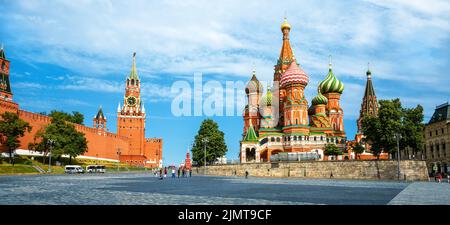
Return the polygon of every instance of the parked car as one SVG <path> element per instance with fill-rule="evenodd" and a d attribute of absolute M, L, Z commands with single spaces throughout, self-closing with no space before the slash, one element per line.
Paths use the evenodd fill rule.
<path fill-rule="evenodd" d="M 84 173 L 84 171 L 82 167 L 78 165 L 66 165 L 65 168 L 65 173 L 73 174 L 76 173 Z"/>
<path fill-rule="evenodd" d="M 106 171 L 106 169 L 104 165 L 90 165 L 86 166 L 86 172 L 91 173 L 105 173 Z"/>

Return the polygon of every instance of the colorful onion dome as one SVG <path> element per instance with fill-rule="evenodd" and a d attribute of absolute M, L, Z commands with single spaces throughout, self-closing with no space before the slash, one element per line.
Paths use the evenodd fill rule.
<path fill-rule="evenodd" d="M 262 104 L 261 105 L 271 106 L 272 102 L 272 94 L 269 88 L 267 89 L 267 93 L 262 97 L 261 102 Z"/>
<path fill-rule="evenodd" d="M 328 103 L 328 99 L 324 96 L 321 94 L 320 89 L 320 85 L 318 88 L 318 95 L 312 99 L 312 105 L 316 106 L 317 105 L 322 104 L 326 105 Z"/>
<path fill-rule="evenodd" d="M 256 93 L 254 92 L 262 93 L 263 91 L 263 86 L 259 81 L 256 76 L 256 72 L 257 71 L 253 70 L 253 74 L 251 79 L 248 83 L 245 90 L 247 94 L 250 93 Z"/>
<path fill-rule="evenodd" d="M 291 25 L 287 22 L 287 18 L 285 16 L 284 21 L 281 26 L 281 30 L 288 29 L 290 30 L 291 29 Z"/>
<path fill-rule="evenodd" d="M 336 78 L 332 71 L 331 63 L 330 61 L 329 68 L 329 72 L 326 78 L 319 84 L 320 90 L 320 91 L 322 94 L 333 93 L 337 93 L 342 94 L 342 93 L 344 89 L 344 85 L 341 81 Z"/>
<path fill-rule="evenodd" d="M 281 81 L 280 79 L 281 86 L 285 86 L 285 85 L 293 83 L 297 83 L 302 84 L 306 86 L 307 85 L 309 81 L 309 77 L 308 76 L 297 64 L 295 60 L 294 60 L 286 71 L 282 74 Z"/>

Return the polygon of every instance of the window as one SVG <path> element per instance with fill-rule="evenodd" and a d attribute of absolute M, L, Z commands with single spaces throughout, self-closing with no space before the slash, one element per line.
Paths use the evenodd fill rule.
<path fill-rule="evenodd" d="M 441 129 L 442 134 L 444 134 L 444 128 Z"/>
<path fill-rule="evenodd" d="M 437 136 L 438 134 L 438 130 L 437 129 L 435 133 L 436 133 Z"/>
<path fill-rule="evenodd" d="M 430 130 L 429 134 L 430 138 L 432 136 L 432 132 Z"/>

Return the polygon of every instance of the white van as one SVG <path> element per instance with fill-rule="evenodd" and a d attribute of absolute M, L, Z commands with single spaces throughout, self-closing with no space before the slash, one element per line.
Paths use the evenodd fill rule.
<path fill-rule="evenodd" d="M 65 168 L 65 173 L 73 174 L 74 173 L 84 173 L 84 171 L 82 167 L 78 165 L 66 165 Z"/>

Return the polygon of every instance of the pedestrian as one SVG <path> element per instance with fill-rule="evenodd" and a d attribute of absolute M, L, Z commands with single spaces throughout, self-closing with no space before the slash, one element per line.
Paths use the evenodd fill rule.
<path fill-rule="evenodd" d="M 160 176 L 159 179 L 162 180 L 163 178 L 163 170 L 161 167 L 159 172 Z"/>
<path fill-rule="evenodd" d="M 167 167 L 165 167 L 164 172 L 164 179 L 167 175 Z"/>
<path fill-rule="evenodd" d="M 245 173 L 245 178 L 248 179 L 249 172 L 247 170 Z"/>
<path fill-rule="evenodd" d="M 192 175 L 192 169 L 189 169 L 189 177 L 193 176 Z"/>
<path fill-rule="evenodd" d="M 449 184 L 450 182 L 450 174 L 447 174 L 447 180 Z"/>
<path fill-rule="evenodd" d="M 175 168 L 172 168 L 172 178 L 175 178 Z"/>
<path fill-rule="evenodd" d="M 441 183 L 442 178 L 442 174 L 440 173 L 438 173 L 438 182 Z"/>
<path fill-rule="evenodd" d="M 178 178 L 180 178 L 181 168 L 178 168 Z"/>
<path fill-rule="evenodd" d="M 333 177 L 333 173 L 331 171 L 330 178 L 331 180 Z"/>
<path fill-rule="evenodd" d="M 184 179 L 185 175 L 185 169 L 183 167 L 182 172 L 182 176 Z"/>

